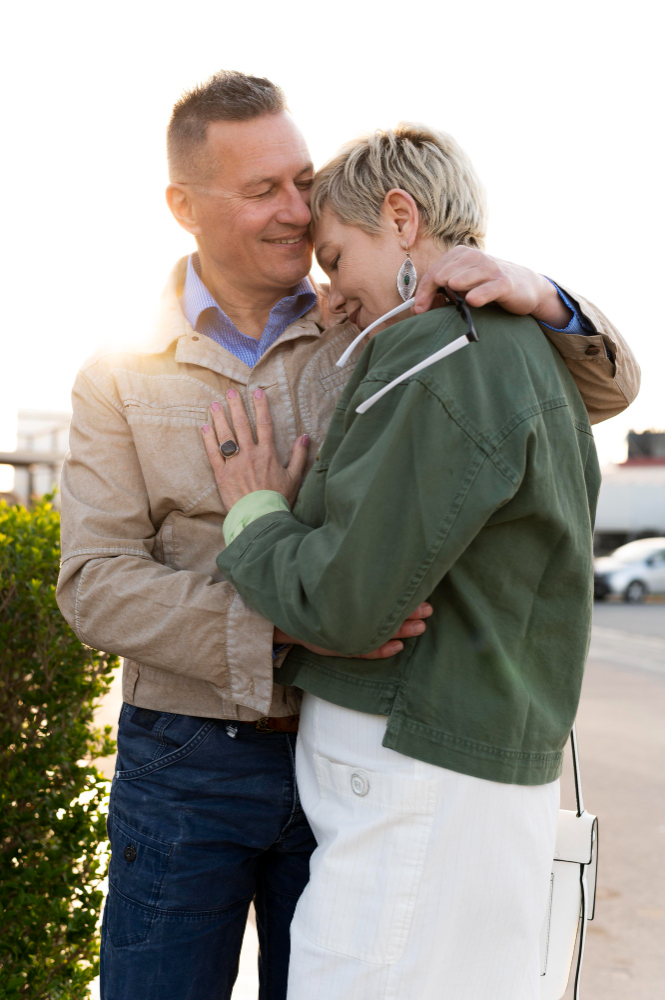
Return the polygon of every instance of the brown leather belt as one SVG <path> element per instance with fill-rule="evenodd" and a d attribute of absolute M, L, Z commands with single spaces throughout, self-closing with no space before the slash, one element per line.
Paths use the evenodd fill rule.
<path fill-rule="evenodd" d="M 298 732 L 299 720 L 299 714 L 286 717 L 276 717 L 262 718 L 254 722 L 240 722 L 240 725 L 253 726 L 256 732 L 263 733 L 294 733 Z"/>

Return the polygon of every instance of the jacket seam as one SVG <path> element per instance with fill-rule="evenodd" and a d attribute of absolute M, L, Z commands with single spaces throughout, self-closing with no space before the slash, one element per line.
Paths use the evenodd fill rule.
<path fill-rule="evenodd" d="M 73 558 L 83 555 L 98 555 L 102 557 L 108 555 L 131 555 L 138 556 L 145 559 L 150 560 L 152 557 L 141 549 L 114 547 L 100 547 L 98 548 L 84 548 L 74 550 L 62 558 L 61 565 Z"/>
<path fill-rule="evenodd" d="M 104 378 L 95 379 L 90 376 L 87 371 L 81 370 L 80 374 L 91 386 L 101 393 L 104 397 L 124 419 L 124 414 L 122 406 L 117 403 L 105 390 L 102 385 Z"/>
<path fill-rule="evenodd" d="M 618 386 L 628 405 L 632 402 L 626 386 L 624 381 L 621 375 L 615 374 L 614 380 Z"/>
<path fill-rule="evenodd" d="M 85 572 L 91 564 L 93 559 L 84 564 L 80 572 L 79 580 L 76 589 L 74 607 L 74 631 L 79 639 L 89 645 L 93 645 L 87 642 L 82 627 L 80 611 L 80 603 L 81 593 Z"/>
<path fill-rule="evenodd" d="M 389 692 L 391 688 L 397 689 L 400 683 L 396 680 L 392 682 L 376 680 L 346 674 L 326 664 L 312 659 L 305 653 L 295 653 L 290 661 L 297 665 L 302 664 L 315 668 L 316 672 L 325 674 L 336 680 L 342 679 L 356 686 L 375 690 L 381 693 Z"/>
<path fill-rule="evenodd" d="M 446 518 L 438 531 L 436 539 L 414 572 L 404 591 L 402 600 L 398 602 L 392 612 L 375 632 L 366 649 L 360 652 L 369 651 L 377 647 L 381 634 L 385 628 L 392 627 L 406 607 L 416 589 L 433 563 L 450 533 L 463 507 L 465 501 L 474 482 L 488 457 L 484 451 L 478 448 L 475 458 L 469 463 L 460 487 Z"/>
<path fill-rule="evenodd" d="M 144 372 L 134 368 L 127 368 L 118 366 L 109 369 L 106 374 L 111 375 L 118 373 L 126 374 L 149 380 L 163 381 L 163 380 L 179 382 L 184 381 L 204 390 L 214 399 L 216 395 L 217 390 L 209 385 L 201 379 L 197 379 L 190 375 L 175 372 L 171 373 L 159 373 L 155 374 Z"/>
<path fill-rule="evenodd" d="M 207 407 L 202 405 L 198 406 L 194 404 L 182 403 L 166 404 L 168 403 L 152 403 L 134 396 L 124 397 L 124 407 L 141 407 L 156 411 L 166 411 L 166 415 L 170 416 L 176 411 L 186 414 L 199 415 L 207 413 Z M 153 415 L 161 415 L 157 413 Z"/>
<path fill-rule="evenodd" d="M 544 752 L 516 751 L 483 743 L 466 738 L 453 735 L 407 718 L 401 720 L 401 727 L 417 735 L 425 736 L 433 741 L 458 747 L 458 748 L 471 750 L 479 754 L 493 758 L 497 758 L 509 761 L 529 763 L 536 767 L 548 767 L 560 760 L 563 750 Z"/>
<path fill-rule="evenodd" d="M 416 375 L 403 384 L 418 383 L 439 403 L 459 429 L 466 435 L 473 444 L 492 460 L 495 454 L 514 430 L 527 420 L 555 409 L 568 407 L 568 400 L 563 396 L 556 396 L 544 401 L 535 403 L 515 413 L 490 439 L 481 432 L 472 428 L 462 414 L 454 412 L 449 401 L 442 397 L 432 386 L 428 378 Z M 361 384 L 373 381 L 387 383 L 392 380 L 392 376 L 383 376 L 379 373 L 377 378 L 366 377 Z M 504 474 L 512 482 L 515 474 L 510 475 Z"/>
<path fill-rule="evenodd" d="M 593 433 L 590 427 L 586 425 L 581 421 L 577 420 L 576 418 L 572 418 L 573 425 L 578 431 L 587 435 L 588 436 L 593 438 Z"/>
<path fill-rule="evenodd" d="M 182 512 L 185 513 L 189 512 L 203 500 L 207 498 L 210 494 L 214 493 L 217 488 L 217 483 L 213 481 L 213 484 L 206 489 L 197 497 L 188 504 L 182 507 Z"/>

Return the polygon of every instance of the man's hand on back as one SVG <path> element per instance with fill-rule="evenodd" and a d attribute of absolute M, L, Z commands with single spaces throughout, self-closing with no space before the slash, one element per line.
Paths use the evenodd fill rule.
<path fill-rule="evenodd" d="M 390 640 L 374 651 L 357 657 L 362 659 L 373 660 L 392 657 L 403 649 L 402 639 L 420 636 L 426 629 L 425 621 L 433 612 L 432 606 L 425 601 L 403 622 L 400 628 Z M 339 656 L 343 655 L 330 650 L 315 646 L 290 637 L 279 629 L 275 627 L 274 634 L 274 642 L 278 644 L 296 644 L 301 645 L 313 652 L 327 656 Z"/>
<path fill-rule="evenodd" d="M 445 286 L 464 295 L 467 303 L 474 307 L 481 307 L 494 301 L 510 313 L 521 315 L 532 315 L 536 320 L 558 329 L 565 328 L 573 315 L 562 301 L 554 285 L 543 276 L 523 266 L 491 257 L 478 249 L 459 245 L 445 253 L 430 270 L 419 280 L 415 297 L 414 314 L 422 313 L 431 308 L 438 288 Z"/>

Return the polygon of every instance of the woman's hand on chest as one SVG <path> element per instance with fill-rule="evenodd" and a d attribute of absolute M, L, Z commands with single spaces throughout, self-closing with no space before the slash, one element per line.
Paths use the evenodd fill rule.
<path fill-rule="evenodd" d="M 219 492 L 227 510 L 246 495 L 259 490 L 271 490 L 281 493 L 292 506 L 297 496 L 306 466 L 309 438 L 305 434 L 295 440 L 288 465 L 284 468 L 275 448 L 272 421 L 266 396 L 260 388 L 253 395 L 256 418 L 257 438 L 256 442 L 242 401 L 236 390 L 230 389 L 226 396 L 231 418 L 230 423 L 220 403 L 214 402 L 211 409 L 214 428 L 206 424 L 202 429 L 204 444 L 213 469 Z"/>

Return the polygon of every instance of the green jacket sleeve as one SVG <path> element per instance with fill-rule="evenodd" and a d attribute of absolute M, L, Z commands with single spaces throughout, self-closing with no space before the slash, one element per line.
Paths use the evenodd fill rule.
<path fill-rule="evenodd" d="M 376 390 L 376 383 L 359 387 L 343 416 L 344 433 L 328 467 L 315 465 L 303 488 L 301 515 L 307 522 L 307 493 L 324 492 L 325 518 L 320 526 L 312 528 L 287 512 L 268 513 L 249 524 L 218 558 L 219 567 L 247 603 L 284 631 L 300 639 L 350 656 L 369 652 L 389 639 L 404 618 L 425 600 L 494 511 L 515 493 L 518 477 L 479 444 L 452 418 L 439 398 L 417 380 L 398 387 L 361 417 L 353 412 L 360 399 Z"/>

